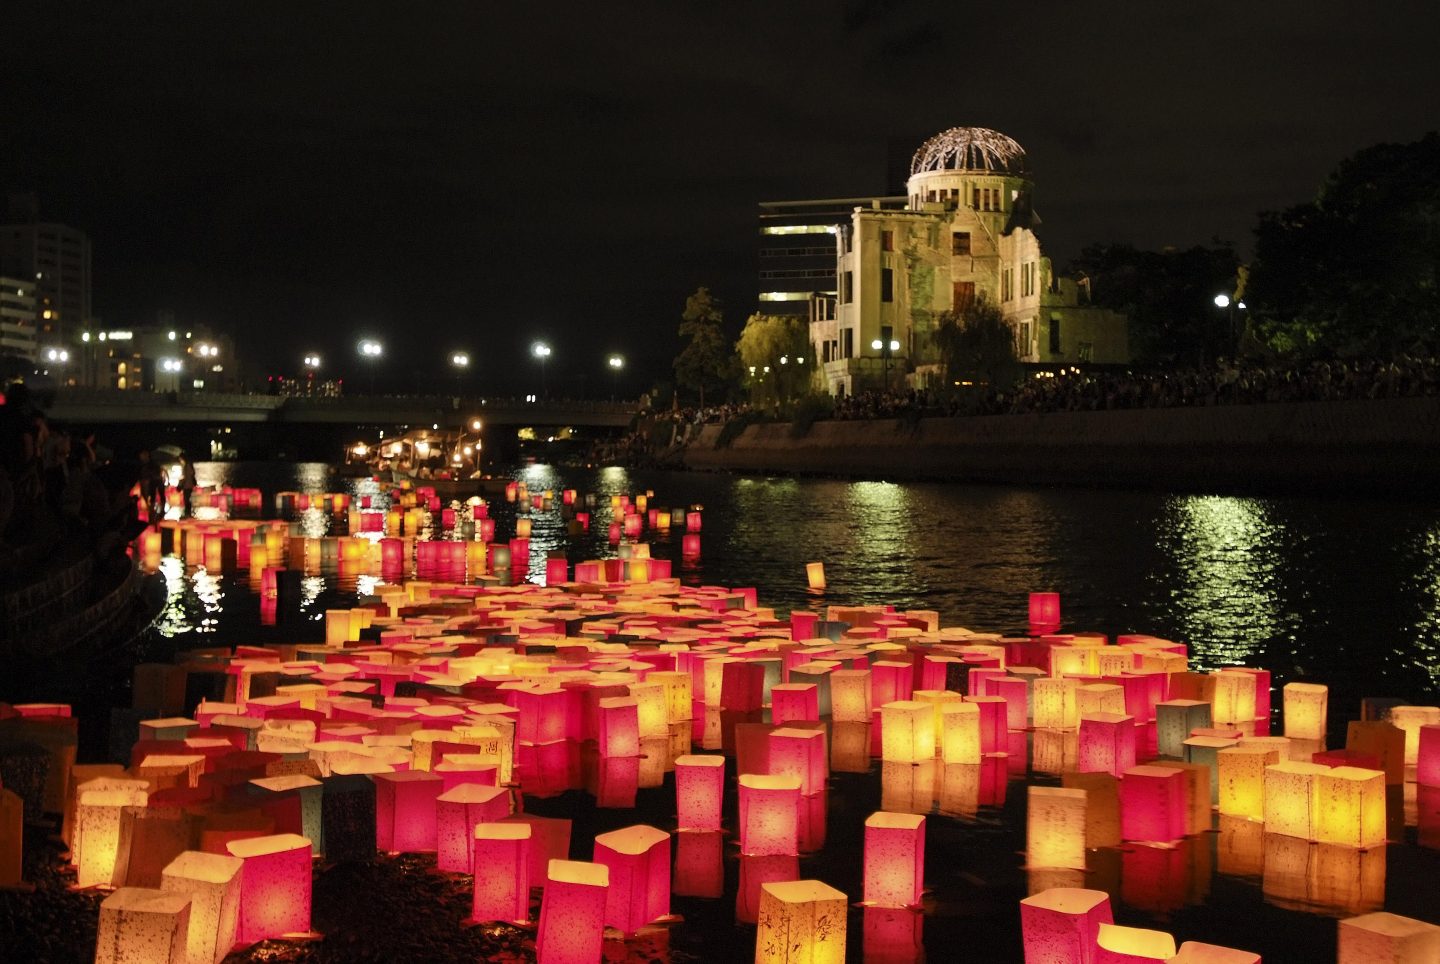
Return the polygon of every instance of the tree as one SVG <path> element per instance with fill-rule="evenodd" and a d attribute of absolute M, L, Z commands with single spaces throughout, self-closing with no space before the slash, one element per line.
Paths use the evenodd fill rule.
<path fill-rule="evenodd" d="M 1434 352 L 1440 349 L 1440 135 L 1432 131 L 1419 141 L 1402 145 L 1380 144 L 1361 151 L 1341 163 L 1323 185 L 1315 202 L 1261 215 L 1247 301 L 1256 322 L 1257 335 L 1273 350 L 1297 355 L 1388 356 L 1400 352 Z"/>
<path fill-rule="evenodd" d="M 1199 365 L 1236 352 L 1237 340 L 1230 314 L 1215 305 L 1216 294 L 1235 295 L 1238 259 L 1232 247 L 1218 242 L 1210 247 L 1196 246 L 1185 250 L 1144 251 L 1127 244 L 1091 245 L 1070 266 L 1071 273 L 1083 276 L 1089 284 L 1091 303 L 1126 314 L 1132 355 L 1137 362 L 1148 364 Z"/>
<path fill-rule="evenodd" d="M 723 332 L 723 313 L 719 301 L 711 296 L 707 287 L 701 286 L 688 298 L 679 329 L 680 336 L 690 339 L 674 361 L 677 382 L 680 387 L 694 390 L 698 393 L 700 406 L 704 407 L 707 388 L 713 392 L 723 388 L 732 377 L 733 365 Z"/>
<path fill-rule="evenodd" d="M 1016 378 L 1018 361 L 1014 332 L 997 307 L 982 296 L 969 302 L 959 311 L 945 311 L 940 316 L 932 337 L 946 371 L 947 381 L 982 380 L 994 385 L 1007 385 Z"/>
<path fill-rule="evenodd" d="M 808 327 L 804 319 L 797 316 L 776 316 L 757 313 L 750 316 L 735 347 L 742 374 L 748 376 L 752 401 L 773 399 L 786 402 L 800 390 L 808 388 L 807 376 L 814 362 L 809 346 Z"/>

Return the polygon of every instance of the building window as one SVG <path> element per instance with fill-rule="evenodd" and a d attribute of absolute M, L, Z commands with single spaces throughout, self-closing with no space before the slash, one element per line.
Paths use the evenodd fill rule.
<path fill-rule="evenodd" d="M 848 304 L 852 302 L 853 298 L 853 272 L 848 270 L 843 273 L 841 291 L 841 299 L 842 303 Z"/>
<path fill-rule="evenodd" d="M 952 232 L 952 255 L 957 256 L 971 256 L 971 237 L 969 232 Z"/>
<path fill-rule="evenodd" d="M 894 250 L 894 232 L 890 230 L 881 230 L 881 247 L 882 251 L 890 252 Z"/>
<path fill-rule="evenodd" d="M 1052 316 L 1050 321 L 1049 338 L 1049 350 L 1052 355 L 1060 355 L 1062 352 L 1061 335 L 1061 320 L 1059 316 Z"/>
<path fill-rule="evenodd" d="M 840 354 L 840 358 L 849 358 L 853 357 L 854 351 L 854 332 L 853 328 L 846 328 L 841 331 Z"/>
<path fill-rule="evenodd" d="M 972 188 L 972 202 L 971 207 L 976 210 L 979 210 L 981 205 L 981 189 L 977 188 Z"/>
<path fill-rule="evenodd" d="M 953 310 L 958 313 L 962 313 L 971 307 L 975 299 L 975 283 L 971 281 L 953 282 L 952 297 Z"/>
<path fill-rule="evenodd" d="M 881 269 L 881 295 L 880 300 L 886 303 L 893 302 L 894 298 L 894 286 L 893 269 L 887 267 Z"/>
<path fill-rule="evenodd" d="M 1017 329 L 1017 354 L 1021 357 L 1028 357 L 1031 353 L 1032 327 L 1031 322 L 1027 320 L 1020 323 Z"/>
<path fill-rule="evenodd" d="M 1091 362 L 1093 354 L 1093 342 L 1077 342 L 1077 359 L 1081 362 Z"/>

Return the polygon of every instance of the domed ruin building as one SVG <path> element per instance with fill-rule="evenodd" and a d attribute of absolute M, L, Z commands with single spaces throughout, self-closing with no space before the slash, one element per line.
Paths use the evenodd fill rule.
<path fill-rule="evenodd" d="M 1024 149 L 1008 136 L 985 128 L 954 128 L 928 139 L 913 156 L 903 207 L 877 200 L 852 208 L 847 222 L 833 227 L 836 261 L 833 292 L 816 292 L 811 301 L 811 337 L 819 365 L 815 376 L 831 394 L 851 394 L 869 389 L 937 386 L 943 374 L 933 334 L 946 311 L 957 311 L 980 297 L 997 306 L 1014 333 L 1019 360 L 1037 368 L 1126 363 L 1129 359 L 1125 316 L 1086 304 L 1075 280 L 1056 277 L 1036 234 L 1038 223 Z"/>

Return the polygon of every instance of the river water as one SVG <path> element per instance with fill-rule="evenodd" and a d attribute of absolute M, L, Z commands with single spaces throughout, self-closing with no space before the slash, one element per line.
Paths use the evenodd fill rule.
<path fill-rule="evenodd" d="M 757 587 L 761 604 L 785 610 L 857 603 L 938 610 L 943 623 L 984 631 L 1023 632 L 1028 591 L 1059 591 L 1066 630 L 1154 634 L 1188 643 L 1194 670 L 1240 665 L 1270 669 L 1276 689 L 1298 679 L 1330 685 L 1331 746 L 1338 745 L 1363 696 L 1396 697 L 1417 705 L 1440 702 L 1440 505 L 1406 502 L 1182 495 L 1077 489 L 805 480 L 532 465 L 514 471 L 534 491 L 568 488 L 605 495 L 653 490 L 652 506 L 704 506 L 699 559 L 681 559 L 679 530 L 652 539 L 652 556 L 674 559 L 675 574 L 688 583 Z M 1173 852 L 1141 848 L 1095 852 L 1084 885 L 1113 891 L 1117 921 L 1263 952 L 1266 961 L 1333 961 L 1335 917 L 1379 907 L 1440 922 L 1432 884 L 1440 872 L 1440 852 L 1416 845 L 1414 784 L 1392 803 L 1410 818 L 1404 842 L 1369 858 L 1316 852 L 1271 854 L 1264 838 L 1244 839 L 1244 827 L 1191 839 Z M 1034 885 L 1024 870 L 1026 773 L 1012 770 L 960 811 L 939 806 L 929 820 L 931 897 L 919 927 L 932 960 L 1019 960 L 1017 901 Z M 218 577 L 165 560 L 170 601 L 149 651 L 296 639 L 297 628 L 261 626 L 260 608 L 244 574 Z M 830 846 L 801 862 L 802 871 L 858 895 L 859 842 L 864 818 L 899 794 L 876 760 L 868 773 L 835 773 L 830 794 Z M 742 869 L 727 855 L 724 899 L 675 898 L 687 922 L 671 931 L 673 949 L 704 959 L 750 959 L 754 931 L 734 924 L 734 899 Z M 370 483 L 333 478 L 322 464 L 201 463 L 199 483 L 262 488 L 268 508 L 277 490 L 364 492 Z M 530 558 L 537 578 L 549 551 L 564 548 L 572 562 L 616 555 L 605 538 L 609 499 L 602 498 L 589 534 L 568 540 L 559 513 L 535 513 Z M 374 582 L 308 578 L 302 638 L 321 638 L 323 612 L 371 589 Z M 579 806 L 573 796 L 535 803 L 576 818 L 576 836 L 623 826 L 636 817 Z M 639 809 L 663 825 L 668 790 L 642 790 Z M 829 587 L 821 597 L 807 591 L 804 566 L 823 560 Z M 300 519 L 308 535 L 322 535 L 335 521 L 315 511 Z M 851 914 L 851 959 L 859 960 L 862 918 Z M 513 511 L 498 501 L 499 532 L 513 531 Z M 946 776 L 939 773 L 933 793 L 943 803 Z"/>

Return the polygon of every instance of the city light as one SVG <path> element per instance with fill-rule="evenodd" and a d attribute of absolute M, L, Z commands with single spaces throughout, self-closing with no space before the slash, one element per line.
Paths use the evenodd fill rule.
<path fill-rule="evenodd" d="M 308 354 L 304 356 L 303 363 L 305 367 L 312 370 L 317 369 L 321 366 L 321 357 L 317 354 Z"/>
<path fill-rule="evenodd" d="M 536 342 L 532 347 L 532 354 L 543 361 L 552 354 L 552 350 L 548 345 L 543 342 Z"/>
<path fill-rule="evenodd" d="M 618 370 L 624 367 L 624 358 L 619 355 L 610 355 L 606 361 L 610 368 Z"/>
<path fill-rule="evenodd" d="M 450 357 L 451 365 L 457 368 L 467 368 L 470 363 L 470 356 L 464 352 L 454 352 Z"/>
<path fill-rule="evenodd" d="M 383 346 L 379 341 L 368 339 L 360 341 L 358 348 L 361 355 L 366 357 L 377 358 L 383 354 Z"/>
<path fill-rule="evenodd" d="M 194 353 L 201 357 L 217 357 L 220 349 L 216 346 L 204 343 L 200 343 L 195 346 Z"/>
<path fill-rule="evenodd" d="M 53 347 L 46 350 L 45 357 L 47 361 L 62 364 L 68 361 L 69 357 L 68 350 Z"/>
<path fill-rule="evenodd" d="M 161 371 L 169 373 L 178 373 L 183 371 L 183 364 L 178 358 L 161 358 L 159 363 Z"/>
<path fill-rule="evenodd" d="M 1230 299 L 1228 295 L 1222 293 L 1215 296 L 1213 300 L 1216 306 L 1223 309 L 1229 307 L 1230 303 Z"/>

